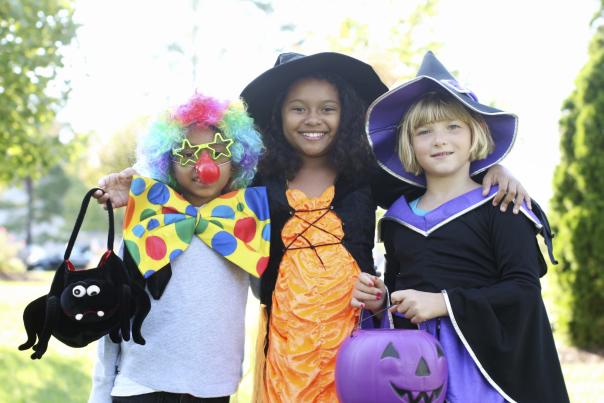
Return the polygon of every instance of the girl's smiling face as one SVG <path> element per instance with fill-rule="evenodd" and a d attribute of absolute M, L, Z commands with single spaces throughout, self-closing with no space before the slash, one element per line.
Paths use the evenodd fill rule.
<path fill-rule="evenodd" d="M 436 176 L 440 177 L 453 175 L 462 171 L 469 174 L 470 158 L 470 152 L 472 141 L 472 135 L 469 126 L 461 120 L 448 120 L 425 124 L 415 129 L 412 136 L 412 145 L 417 161 L 427 176 Z"/>
<path fill-rule="evenodd" d="M 215 198 L 220 195 L 227 186 L 231 177 L 231 162 L 218 161 L 219 175 L 217 180 L 208 184 L 203 183 L 199 178 L 194 164 L 188 164 L 184 166 L 176 160 L 172 162 L 173 175 L 180 188 L 182 196 L 190 203 L 196 206 L 200 206 Z M 186 137 L 192 146 L 210 143 L 214 141 L 216 129 L 208 128 L 192 128 L 188 130 Z M 212 149 L 204 149 L 199 152 L 198 158 L 207 158 L 212 159 Z M 188 151 L 182 150 L 186 153 Z"/>
<path fill-rule="evenodd" d="M 281 108 L 283 134 L 288 142 L 302 157 L 311 158 L 325 158 L 338 131 L 340 122 L 341 106 L 337 89 L 330 83 L 324 80 L 309 78 L 294 83 L 289 90 Z"/>

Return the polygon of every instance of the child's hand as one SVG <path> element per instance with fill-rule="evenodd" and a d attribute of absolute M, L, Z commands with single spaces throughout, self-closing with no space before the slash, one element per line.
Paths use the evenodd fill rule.
<path fill-rule="evenodd" d="M 393 305 L 390 309 L 391 313 L 397 311 L 402 314 L 413 323 L 416 324 L 438 317 L 448 316 L 447 310 L 444 297 L 441 293 L 423 292 L 415 290 L 409 289 L 395 292 L 391 294 L 391 298 Z"/>
<path fill-rule="evenodd" d="M 138 173 L 132 168 L 127 168 L 119 173 L 113 173 L 103 177 L 98 181 L 98 186 L 104 190 L 104 193 L 98 191 L 93 194 L 93 197 L 96 198 L 98 203 L 104 205 L 109 198 L 113 208 L 117 208 L 125 206 L 127 204 L 129 191 L 133 176 Z"/>
<path fill-rule="evenodd" d="M 379 277 L 373 276 L 366 273 L 361 273 L 358 278 L 353 290 L 351 303 L 352 307 L 368 309 L 374 311 L 379 310 L 384 304 L 386 293 L 385 284 Z"/>
<path fill-rule="evenodd" d="M 532 208 L 530 196 L 526 190 L 518 180 L 512 176 L 510 172 L 501 165 L 497 164 L 489 169 L 483 180 L 483 195 L 487 195 L 492 185 L 499 185 L 499 189 L 493 200 L 493 205 L 496 206 L 501 202 L 500 211 L 506 211 L 509 203 L 514 202 L 513 214 L 517 214 L 523 202 L 526 202 L 528 209 Z"/>

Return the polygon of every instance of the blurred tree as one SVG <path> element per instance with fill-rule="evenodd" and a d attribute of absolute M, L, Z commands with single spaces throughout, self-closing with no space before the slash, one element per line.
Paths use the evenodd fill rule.
<path fill-rule="evenodd" d="M 256 7 L 262 11 L 267 14 L 270 14 L 274 12 L 274 8 L 271 0 L 245 0 L 243 1 L 248 1 L 255 5 Z"/>
<path fill-rule="evenodd" d="M 94 177 L 94 183 L 84 179 L 82 174 L 83 160 L 72 163 L 60 163 L 52 167 L 46 175 L 36 181 L 36 195 L 32 211 L 28 209 L 27 201 L 4 201 L 0 203 L 0 209 L 10 209 L 11 215 L 3 224 L 6 229 L 15 234 L 21 234 L 27 222 L 32 221 L 35 232 L 35 243 L 42 244 L 48 241 L 66 243 L 71 232 L 84 195 L 96 183 L 98 172 Z M 88 210 L 81 231 L 88 231 L 105 233 L 107 229 L 107 214 L 99 207 L 92 203 Z M 116 228 L 119 228 L 123 212 L 117 211 L 115 215 L 116 219 Z"/>
<path fill-rule="evenodd" d="M 151 120 L 151 116 L 141 116 L 136 118 L 123 127 L 110 134 L 102 137 L 98 134 L 95 135 L 96 139 L 95 146 L 80 156 L 80 161 L 76 164 L 82 168 L 75 171 L 85 183 L 89 183 L 91 186 L 96 185 L 101 176 L 114 172 L 119 172 L 124 169 L 133 165 L 136 158 L 135 154 L 137 141 L 140 134 L 147 130 Z"/>
<path fill-rule="evenodd" d="M 66 214 L 64 201 L 66 196 L 71 188 L 73 179 L 68 176 L 60 163 L 49 169 L 48 173 L 36 181 L 36 196 L 30 210 L 28 200 L 21 202 L 10 201 L 3 203 L 3 208 L 11 208 L 11 214 L 8 220 L 4 224 L 7 229 L 13 233 L 22 233 L 25 226 L 30 222 L 34 225 L 41 223 L 50 223 L 53 225 L 40 226 L 36 227 L 36 242 L 43 243 L 46 241 L 64 241 L 69 234 L 63 230 L 63 215 Z"/>
<path fill-rule="evenodd" d="M 67 164 L 63 164 L 62 168 L 68 180 L 68 185 L 61 197 L 62 208 L 56 211 L 65 220 L 61 233 L 63 237 L 70 232 L 84 195 L 90 188 L 97 186 L 99 178 L 110 173 L 119 172 L 135 163 L 135 151 L 138 135 L 148 128 L 150 117 L 144 116 L 135 119 L 122 128 L 107 136 L 102 136 L 97 133 L 89 133 L 90 145 L 84 152 L 79 153 L 74 160 Z M 96 231 L 105 232 L 107 228 L 107 214 L 99 208 L 89 208 L 87 215 L 82 227 L 83 231 Z M 120 209 L 115 212 L 116 229 L 119 229 L 124 209 Z"/>
<path fill-rule="evenodd" d="M 192 17 L 185 34 L 174 38 L 166 44 L 166 50 L 174 56 L 176 56 L 178 66 L 184 64 L 190 67 L 190 72 L 192 88 L 198 88 L 198 77 L 204 74 L 201 60 L 207 60 L 212 56 L 218 58 L 230 51 L 227 45 L 222 45 L 222 47 L 217 49 L 215 54 L 211 55 L 206 52 L 211 49 L 203 43 L 203 38 L 208 38 L 209 33 L 204 26 L 204 19 L 208 17 L 208 9 L 213 0 L 189 0 L 189 12 Z M 260 11 L 266 20 L 257 23 L 261 24 L 271 19 L 274 15 L 275 9 L 275 4 L 280 0 L 231 0 L 232 7 L 237 7 L 248 4 Z M 289 19 L 279 24 L 279 30 L 283 32 L 295 30 L 295 26 Z M 277 50 L 282 47 L 276 45 Z"/>
<path fill-rule="evenodd" d="M 61 229 L 65 242 L 70 235 L 82 202 L 83 197 L 87 191 L 96 185 L 88 185 L 75 176 L 69 175 L 69 187 L 63 198 L 63 224 Z M 93 201 L 89 206 L 83 223 L 81 228 L 81 232 L 98 232 L 101 236 L 101 242 L 105 242 L 104 241 L 108 227 L 107 220 L 107 213 Z M 116 240 L 119 239 L 122 218 L 124 209 L 120 209 L 114 212 L 115 222 L 115 232 Z M 118 245 L 116 244 L 116 250 Z"/>
<path fill-rule="evenodd" d="M 5 0 L 0 3 L 0 117 L 0 154 L 7 157 L 0 166 L 0 184 L 22 179 L 29 201 L 26 228 L 26 245 L 32 244 L 32 222 L 34 203 L 34 180 L 42 176 L 58 161 L 73 153 L 73 147 L 64 145 L 60 140 L 59 131 L 69 129 L 59 127 L 54 123 L 56 113 L 65 100 L 69 88 L 68 83 L 60 83 L 55 80 L 58 70 L 63 66 L 61 48 L 69 44 L 75 36 L 77 26 L 72 19 L 73 9 L 71 0 Z"/>
<path fill-rule="evenodd" d="M 18 272 L 22 272 L 25 270 L 25 266 L 22 261 L 18 258 L 19 250 L 23 247 L 22 242 L 16 241 L 4 227 L 0 227 L 0 279 L 3 279 L 13 273 Z"/>
<path fill-rule="evenodd" d="M 434 41 L 429 33 L 430 19 L 437 14 L 439 0 L 407 2 L 403 8 L 400 2 L 392 1 L 386 3 L 382 7 L 389 7 L 391 19 L 378 27 L 347 18 L 341 23 L 338 35 L 329 38 L 330 49 L 357 57 L 371 64 L 378 73 L 386 85 L 390 87 L 413 77 L 416 73 L 423 56 L 427 50 L 436 50 L 440 47 L 439 43 Z M 405 7 L 411 7 L 407 11 Z"/>
<path fill-rule="evenodd" d="M 556 243 L 560 268 L 555 275 L 561 288 L 559 301 L 561 313 L 560 320 L 564 330 L 568 333 L 573 343 L 583 348 L 604 348 L 604 223 L 604 160 L 602 156 L 604 152 L 604 93 L 604 1 L 602 6 L 593 21 L 594 33 L 589 49 L 589 60 L 576 79 L 576 88 L 563 105 L 563 116 L 560 121 L 561 133 L 561 161 L 556 170 L 554 181 L 555 190 L 551 206 L 553 210 L 552 218 L 554 229 L 559 235 Z"/>
<path fill-rule="evenodd" d="M 56 112 L 64 101 L 68 92 L 68 86 L 57 83 L 55 79 L 57 72 L 63 65 L 60 49 L 70 43 L 75 35 L 77 26 L 72 19 L 73 8 L 70 0 L 5 0 L 0 3 L 0 117 L 0 154 L 8 157 L 0 166 L 0 182 L 40 176 L 60 158 L 64 145 L 59 141 L 58 128 L 54 125 Z"/>
<path fill-rule="evenodd" d="M 81 153 L 76 161 L 65 168 L 71 178 L 71 186 L 64 199 L 65 209 L 65 220 L 66 229 L 70 232 L 73 220 L 80 206 L 82 198 L 86 191 L 92 187 L 97 186 L 99 178 L 110 173 L 119 172 L 135 163 L 136 157 L 135 153 L 137 140 L 140 134 L 147 130 L 151 120 L 150 116 L 142 116 L 135 119 L 125 126 L 106 137 L 102 137 L 97 133 L 89 135 L 95 138 L 94 144 L 85 153 Z M 100 209 L 90 209 L 82 228 L 84 230 L 91 230 L 106 231 L 107 225 L 107 215 Z M 115 210 L 116 229 L 120 227 L 124 209 Z"/>

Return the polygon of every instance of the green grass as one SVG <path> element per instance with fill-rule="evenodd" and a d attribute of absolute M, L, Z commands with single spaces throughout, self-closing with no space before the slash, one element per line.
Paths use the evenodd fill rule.
<path fill-rule="evenodd" d="M 1 347 L 0 352 L 2 363 L 0 370 L 0 378 L 2 382 L 0 389 L 0 402 L 58 402 L 81 402 L 85 401 L 90 389 L 90 377 L 88 360 L 77 357 L 62 357 L 57 354 L 49 354 L 43 357 L 43 361 L 32 362 L 27 354 L 8 347 Z"/>
<path fill-rule="evenodd" d="M 588 363 L 575 362 L 571 363 L 563 363 L 563 370 L 568 391 L 572 402 L 583 403 L 600 403 L 604 402 L 604 359 L 601 359 L 600 362 Z"/>
<path fill-rule="evenodd" d="M 26 336 L 22 320 L 22 312 L 29 302 L 48 292 L 53 273 L 35 273 L 36 281 L 20 282 L 0 281 L 0 402 L 23 403 L 78 403 L 87 401 L 91 385 L 91 377 L 96 351 L 96 343 L 80 349 L 67 347 L 52 337 L 48 349 L 41 360 L 30 360 L 32 350 L 20 351 L 16 348 L 26 340 Z M 244 363 L 244 376 L 238 393 L 230 399 L 232 403 L 242 403 L 251 401 L 251 391 L 253 383 L 249 351 L 253 348 L 257 326 L 255 324 L 257 302 L 251 299 L 246 320 L 246 359 Z"/>
<path fill-rule="evenodd" d="M 0 402 L 23 403 L 55 403 L 86 402 L 89 393 L 95 353 L 95 344 L 79 349 L 70 348 L 52 338 L 47 352 L 41 360 L 30 360 L 31 350 L 24 352 L 17 350 L 17 346 L 25 341 L 26 337 L 21 316 L 24 308 L 28 302 L 47 292 L 51 279 L 52 273 L 38 274 L 37 281 L 21 282 L 0 281 Z M 574 350 L 561 345 L 565 352 L 566 361 L 562 363 L 564 375 L 572 402 L 587 402 L 591 403 L 604 402 L 604 358 Z M 251 359 L 257 328 L 257 302 L 250 297 L 246 319 L 246 359 L 244 363 L 244 376 L 238 393 L 230 399 L 232 403 L 250 402 L 252 383 Z"/>
<path fill-rule="evenodd" d="M 0 365 L 0 402 L 41 402 L 56 403 L 83 402 L 87 400 L 91 382 L 91 373 L 94 354 L 94 346 L 88 346 L 82 349 L 73 349 L 63 345 L 55 339 L 51 339 L 48 351 L 41 360 L 30 360 L 32 350 L 20 351 L 16 347 L 26 340 L 26 336 L 21 315 L 28 302 L 47 292 L 51 279 L 51 273 L 39 274 L 41 280 L 30 282 L 12 282 L 0 281 Z"/>

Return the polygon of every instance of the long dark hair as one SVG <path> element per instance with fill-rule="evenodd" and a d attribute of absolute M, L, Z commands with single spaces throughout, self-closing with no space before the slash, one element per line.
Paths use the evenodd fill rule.
<path fill-rule="evenodd" d="M 328 158 L 340 176 L 355 181 L 366 180 L 369 172 L 375 167 L 376 163 L 364 129 L 367 106 L 352 87 L 338 75 L 331 73 L 316 72 L 299 78 L 279 94 L 273 105 L 271 119 L 267 127 L 262 129 L 262 133 L 266 151 L 259 162 L 258 171 L 263 178 L 270 178 L 292 180 L 302 165 L 302 160 L 298 153 L 288 142 L 283 134 L 281 108 L 289 90 L 296 82 L 309 78 L 327 81 L 337 89 L 341 106 L 341 111 L 339 128 L 328 152 Z"/>

